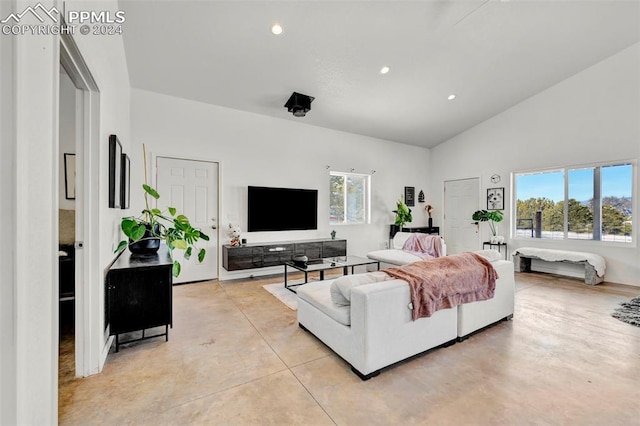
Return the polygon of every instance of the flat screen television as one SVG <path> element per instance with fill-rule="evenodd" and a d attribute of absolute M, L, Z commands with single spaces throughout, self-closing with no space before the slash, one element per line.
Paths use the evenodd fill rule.
<path fill-rule="evenodd" d="M 318 197 L 318 191 L 310 189 L 278 188 L 268 187 L 248 186 L 248 232 L 273 231 L 304 230 L 317 229 Z"/>

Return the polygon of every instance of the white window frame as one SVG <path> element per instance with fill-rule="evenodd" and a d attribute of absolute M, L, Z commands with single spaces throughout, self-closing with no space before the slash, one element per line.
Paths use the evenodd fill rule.
<path fill-rule="evenodd" d="M 637 243 L 636 231 L 637 229 L 638 201 L 637 194 L 638 187 L 637 182 L 637 160 L 631 159 L 574 165 L 559 167 L 551 167 L 543 169 L 528 170 L 515 172 L 511 174 L 512 187 L 511 218 L 510 234 L 512 239 L 523 241 L 570 242 L 580 244 L 593 244 L 620 247 L 636 247 Z M 568 229 L 569 171 L 582 168 L 599 168 L 611 166 L 620 166 L 628 164 L 632 166 L 632 189 L 631 194 L 632 200 L 633 214 L 631 236 L 631 242 L 621 241 L 613 241 L 588 239 L 582 239 L 568 238 L 569 231 Z M 559 172 L 563 172 L 564 186 L 564 204 L 563 235 L 561 239 L 544 238 L 529 238 L 517 235 L 516 229 L 517 225 L 517 176 L 529 174 Z M 601 185 L 601 176 L 598 172 L 598 180 Z"/>
<path fill-rule="evenodd" d="M 329 217 L 329 225 L 332 226 L 357 225 L 365 225 L 371 223 L 371 174 L 362 174 L 350 172 L 329 171 L 329 180 L 333 176 L 341 176 L 345 178 L 345 180 L 349 177 L 360 177 L 365 178 L 365 198 L 364 202 L 365 208 L 365 217 L 364 221 L 352 222 L 348 222 L 348 215 L 346 211 L 344 213 L 344 220 L 341 222 L 332 222 Z M 347 200 L 347 187 L 345 184 L 344 189 L 344 199 Z M 329 194 L 329 203 L 331 203 L 331 194 Z M 329 204 L 329 210 L 331 207 Z"/>

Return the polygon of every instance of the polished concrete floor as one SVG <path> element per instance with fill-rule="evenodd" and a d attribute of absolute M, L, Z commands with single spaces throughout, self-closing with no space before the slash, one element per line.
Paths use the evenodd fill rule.
<path fill-rule="evenodd" d="M 349 366 L 315 338 L 297 327 L 296 314 L 260 287 L 264 284 L 281 281 L 281 277 L 192 284 L 174 287 L 174 325 L 168 343 L 161 338 L 136 344 L 109 355 L 102 373 L 85 379 L 73 379 L 72 343 L 61 342 L 59 405 L 60 424 L 162 424 L 383 425 L 416 424 L 453 425 L 640 425 L 640 329 L 614 319 L 609 315 L 618 304 L 640 294 L 639 288 L 606 283 L 592 288 L 575 279 L 534 273 L 516 275 L 516 308 L 514 321 L 503 322 L 450 347 L 436 350 L 387 370 L 365 383 L 351 372 Z"/>

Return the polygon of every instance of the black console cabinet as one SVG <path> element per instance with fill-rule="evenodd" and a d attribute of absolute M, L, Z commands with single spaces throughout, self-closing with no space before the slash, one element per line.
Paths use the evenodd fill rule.
<path fill-rule="evenodd" d="M 329 257 L 346 256 L 347 252 L 347 241 L 343 239 L 315 239 L 313 240 L 290 241 L 271 243 L 246 244 L 242 246 L 237 246 L 223 245 L 223 266 L 227 271 L 231 271 L 266 267 L 273 266 L 279 266 L 286 262 L 291 261 L 293 255 L 306 255 L 310 261 Z"/>
<path fill-rule="evenodd" d="M 422 233 L 439 235 L 439 227 L 433 227 L 426 226 L 422 227 L 403 227 L 401 232 L 418 233 Z M 396 233 L 400 231 L 399 226 L 391 224 L 390 227 L 390 238 L 394 237 Z"/>
<path fill-rule="evenodd" d="M 106 298 L 107 316 L 106 320 L 110 325 L 110 335 L 115 335 L 117 353 L 120 344 L 154 337 L 163 336 L 168 340 L 168 326 L 172 324 L 172 263 L 166 246 L 162 245 L 157 254 L 144 256 L 132 255 L 128 250 L 122 253 L 108 271 L 105 290 Z M 120 342 L 119 334 L 142 330 L 142 338 Z M 144 330 L 160 326 L 165 326 L 165 333 L 145 337 Z"/>

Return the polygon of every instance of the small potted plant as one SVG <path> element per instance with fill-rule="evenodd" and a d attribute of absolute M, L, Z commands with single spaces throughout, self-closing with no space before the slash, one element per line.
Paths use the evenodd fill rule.
<path fill-rule="evenodd" d="M 143 183 L 145 202 L 145 207 L 140 217 L 124 217 L 121 221 L 121 229 L 128 239 L 119 242 L 116 252 L 120 252 L 128 246 L 132 254 L 148 254 L 157 252 L 161 241 L 165 242 L 173 259 L 173 249 L 184 250 L 184 257 L 187 261 L 191 256 L 194 249 L 198 250 L 198 261 L 203 262 L 207 250 L 203 248 L 198 249 L 194 244 L 200 239 L 208 241 L 209 237 L 198 229 L 192 227 L 188 218 L 181 214 L 177 214 L 176 208 L 168 207 L 166 211 L 149 207 L 148 196 L 158 199 L 161 197 L 155 189 Z M 176 278 L 180 274 L 181 264 L 174 258 L 173 267 L 173 274 Z"/>
<path fill-rule="evenodd" d="M 486 210 L 479 210 L 474 212 L 472 216 L 472 220 L 479 222 L 488 222 L 489 224 L 492 236 L 489 243 L 496 244 L 504 242 L 504 238 L 497 236 L 497 224 L 503 220 L 503 211 L 499 210 L 490 211 Z"/>
<path fill-rule="evenodd" d="M 394 225 L 397 227 L 397 231 L 401 231 L 405 224 L 412 221 L 412 215 L 411 210 L 404 202 L 402 196 L 397 200 L 397 209 L 392 211 L 396 214 Z"/>

